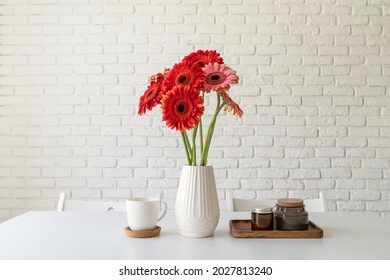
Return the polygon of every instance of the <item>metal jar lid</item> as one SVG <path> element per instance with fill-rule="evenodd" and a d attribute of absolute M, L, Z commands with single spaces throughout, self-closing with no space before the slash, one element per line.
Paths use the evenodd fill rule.
<path fill-rule="evenodd" d="M 262 206 L 257 206 L 252 209 L 252 213 L 259 214 L 268 214 L 273 213 L 273 211 L 272 207 Z"/>

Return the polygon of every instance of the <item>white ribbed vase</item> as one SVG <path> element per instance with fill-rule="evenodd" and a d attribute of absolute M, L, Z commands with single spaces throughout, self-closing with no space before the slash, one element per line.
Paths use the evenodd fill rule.
<path fill-rule="evenodd" d="M 212 236 L 218 223 L 220 214 L 213 167 L 211 166 L 183 166 L 177 194 L 175 206 L 175 217 L 177 226 L 180 234 L 187 237 L 205 237 Z"/>

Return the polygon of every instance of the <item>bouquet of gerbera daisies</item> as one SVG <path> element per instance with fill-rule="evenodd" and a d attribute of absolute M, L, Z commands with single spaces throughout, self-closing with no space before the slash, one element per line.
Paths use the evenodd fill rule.
<path fill-rule="evenodd" d="M 223 108 L 242 118 L 243 112 L 239 106 L 229 97 L 228 92 L 231 84 L 238 84 L 238 77 L 235 71 L 225 65 L 219 53 L 213 50 L 199 50 L 184 57 L 182 61 L 176 64 L 170 69 L 165 69 L 163 73 L 159 73 L 150 77 L 149 81 L 150 83 L 146 91 L 140 98 L 138 115 L 146 114 L 146 110 L 151 110 L 158 105 L 161 105 L 163 119 L 168 127 L 180 131 L 183 139 L 186 154 L 189 165 L 196 165 L 196 138 L 199 134 L 201 159 L 199 165 L 206 166 L 208 153 L 216 122 L 217 116 Z M 209 124 L 206 137 L 203 136 L 203 131 L 202 116 L 204 112 L 204 95 L 212 91 L 216 92 L 217 103 L 214 115 Z M 186 131 L 193 129 L 192 134 L 192 141 L 190 141 Z"/>

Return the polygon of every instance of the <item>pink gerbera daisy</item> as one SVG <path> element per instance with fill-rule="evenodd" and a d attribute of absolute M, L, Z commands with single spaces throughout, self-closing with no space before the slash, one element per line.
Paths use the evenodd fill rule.
<path fill-rule="evenodd" d="M 227 104 L 224 108 L 225 111 L 231 112 L 235 115 L 241 118 L 243 116 L 243 112 L 242 110 L 237 103 L 232 100 L 225 90 L 221 89 L 217 91 L 217 92 Z"/>
<path fill-rule="evenodd" d="M 224 64 L 214 63 L 213 64 L 209 63 L 202 69 L 205 74 L 204 91 L 208 92 L 213 91 L 217 91 L 221 89 L 224 90 L 229 90 L 231 84 L 238 84 L 238 75 L 237 77 L 236 72 L 229 67 Z"/>

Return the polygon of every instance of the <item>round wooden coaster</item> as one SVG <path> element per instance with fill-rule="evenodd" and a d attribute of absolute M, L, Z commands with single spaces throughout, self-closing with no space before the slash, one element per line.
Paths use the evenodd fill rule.
<path fill-rule="evenodd" d="M 161 227 L 157 226 L 154 229 L 141 231 L 133 231 L 127 226 L 124 230 L 126 235 L 129 237 L 136 238 L 149 238 L 154 237 L 159 235 L 161 230 Z"/>
<path fill-rule="evenodd" d="M 293 207 L 303 207 L 304 205 L 304 201 L 301 199 L 287 198 L 283 198 L 285 199 L 278 199 L 277 201 L 277 205 L 283 207 L 288 207 L 286 208 Z"/>

